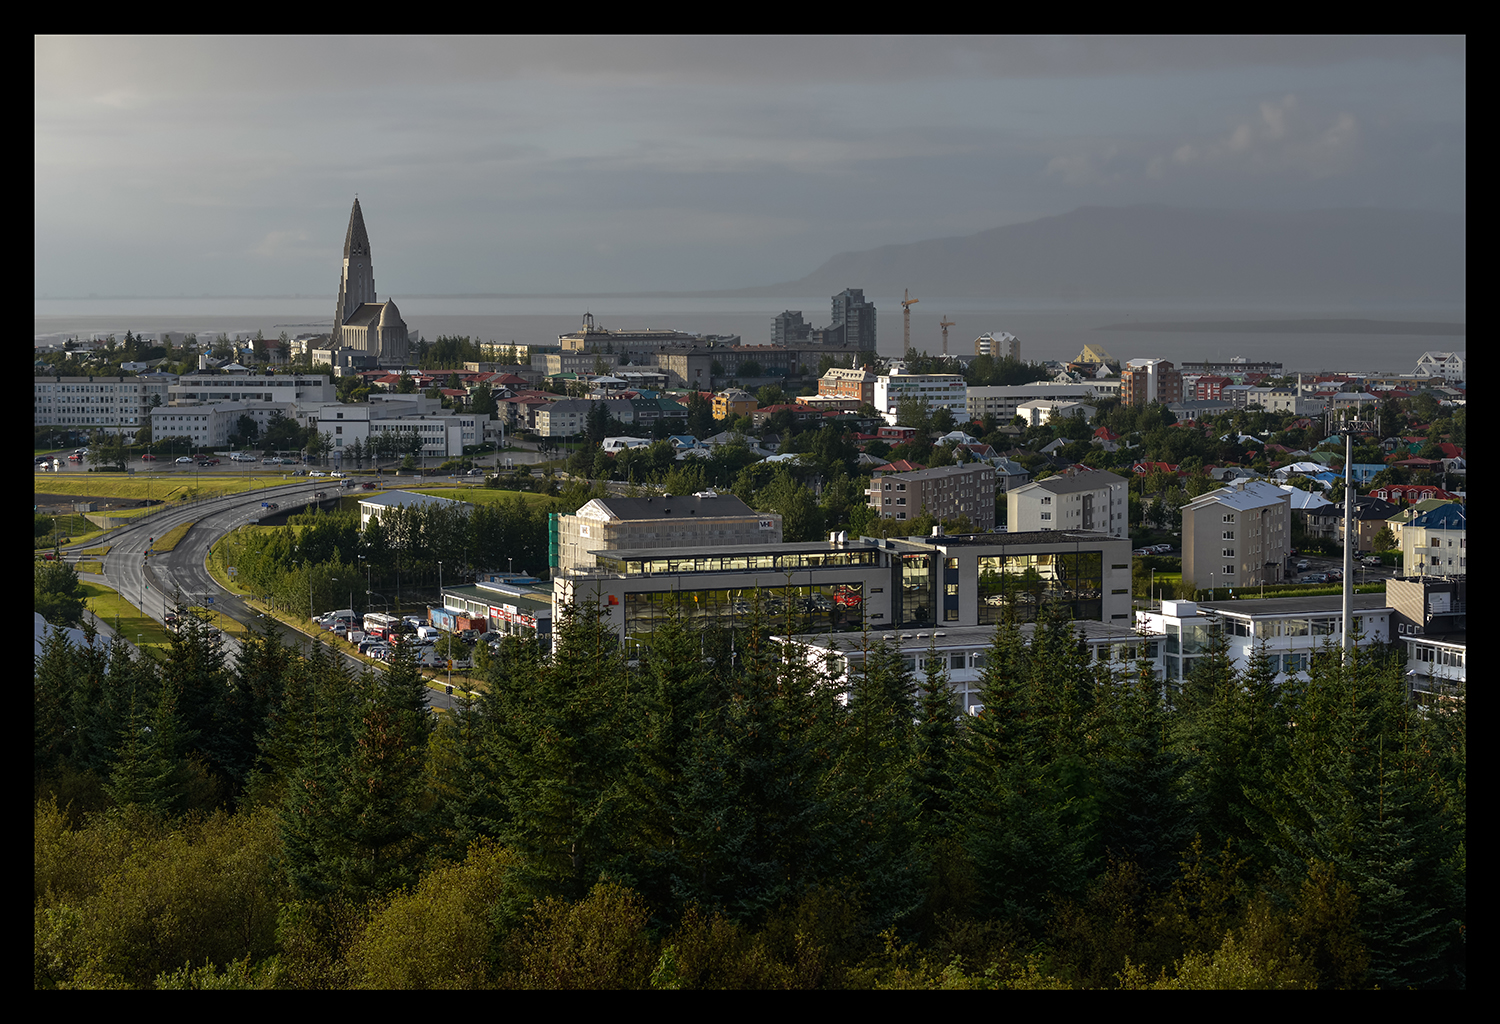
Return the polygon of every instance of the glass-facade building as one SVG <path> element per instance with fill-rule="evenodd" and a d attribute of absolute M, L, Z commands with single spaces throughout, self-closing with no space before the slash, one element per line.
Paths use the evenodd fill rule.
<path fill-rule="evenodd" d="M 1055 611 L 1070 619 L 1099 621 L 1131 628 L 1129 542 L 1102 535 L 1058 531 L 1029 534 L 980 534 L 957 537 L 841 540 L 718 548 L 596 551 L 596 567 L 560 576 L 553 589 L 559 607 L 571 600 L 596 604 L 615 626 L 628 647 L 642 642 L 665 618 L 680 617 L 694 625 L 741 628 L 756 624 L 779 634 L 833 633 L 940 626 L 991 626 L 1007 621 L 1033 623 Z"/>

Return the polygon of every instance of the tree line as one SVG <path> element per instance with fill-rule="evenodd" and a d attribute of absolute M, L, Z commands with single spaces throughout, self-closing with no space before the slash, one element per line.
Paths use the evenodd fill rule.
<path fill-rule="evenodd" d="M 960 715 L 941 655 L 868 635 L 851 677 L 774 641 L 767 626 L 702 632 L 668 621 L 627 659 L 607 621 L 575 607 L 562 616 L 550 658 L 515 636 L 479 665 L 488 685 L 433 726 L 409 655 L 399 654 L 388 673 L 353 678 L 321 649 L 299 658 L 268 635 L 251 636 L 233 667 L 190 627 L 162 664 L 50 641 L 36 672 L 36 986 L 175 987 L 1462 987 L 1465 967 L 1465 710 L 1423 714 L 1406 704 L 1398 661 L 1357 650 L 1348 664 L 1326 649 L 1303 676 L 1277 686 L 1263 654 L 1236 672 L 1220 636 L 1186 682 L 1164 690 L 1148 665 L 1093 662 L 1067 622 L 1043 621 L 1028 642 L 1014 625 L 998 627 L 983 669 L 981 713 Z M 181 871 L 141 858 L 167 849 L 181 853 Z"/>

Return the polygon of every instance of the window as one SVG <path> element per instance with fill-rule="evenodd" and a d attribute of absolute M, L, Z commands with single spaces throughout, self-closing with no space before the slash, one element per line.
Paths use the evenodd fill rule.
<path fill-rule="evenodd" d="M 1222 539 L 1229 540 L 1235 539 L 1235 534 L 1233 530 L 1228 530 L 1223 532 Z"/>
<path fill-rule="evenodd" d="M 1226 548 L 1222 550 L 1222 557 L 1228 558 L 1233 557 L 1235 553 L 1233 548 Z"/>
<path fill-rule="evenodd" d="M 1050 521 L 1051 517 L 1051 512 L 1044 512 L 1040 514 L 1043 521 Z"/>

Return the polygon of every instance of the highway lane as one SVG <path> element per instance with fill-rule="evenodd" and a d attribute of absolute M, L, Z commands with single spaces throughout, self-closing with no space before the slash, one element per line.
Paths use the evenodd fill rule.
<path fill-rule="evenodd" d="M 182 603 L 212 608 L 217 613 L 242 624 L 261 623 L 264 617 L 244 600 L 221 587 L 209 573 L 205 564 L 213 543 L 240 526 L 254 523 L 267 514 L 261 503 L 274 500 L 280 507 L 273 515 L 282 515 L 317 501 L 316 493 L 323 490 L 331 500 L 350 491 L 338 488 L 339 481 L 325 478 L 301 478 L 273 488 L 202 500 L 169 508 L 145 518 L 145 522 L 118 528 L 105 538 L 92 541 L 89 546 L 112 545 L 104 561 L 105 581 L 146 614 L 161 623 L 180 597 Z M 154 539 L 185 523 L 194 523 L 172 551 L 146 555 Z M 284 644 L 306 651 L 310 635 L 272 621 Z M 384 669 L 338 649 L 330 637 L 323 641 L 335 649 L 355 675 L 367 669 L 379 672 Z M 429 706 L 448 709 L 455 701 L 441 690 L 429 690 Z M 232 660 L 238 655 L 238 642 L 227 636 L 224 653 Z"/>

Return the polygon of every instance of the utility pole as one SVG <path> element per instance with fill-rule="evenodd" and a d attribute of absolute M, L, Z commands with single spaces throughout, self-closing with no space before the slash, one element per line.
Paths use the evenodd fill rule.
<path fill-rule="evenodd" d="M 1376 424 L 1368 421 L 1352 418 L 1345 420 L 1340 429 L 1345 438 L 1345 492 L 1343 570 L 1342 591 L 1342 651 L 1345 664 L 1350 659 L 1353 643 L 1353 611 L 1352 607 L 1353 585 L 1353 557 L 1358 534 L 1357 504 L 1353 471 L 1352 454 L 1354 437 L 1359 432 L 1375 429 Z M 1356 408 L 1352 415 L 1357 418 L 1360 412 Z"/>
<path fill-rule="evenodd" d="M 909 289 L 904 289 L 904 298 L 902 302 L 904 323 L 904 334 L 903 357 L 910 348 L 910 306 L 917 303 L 919 300 L 909 298 Z"/>

